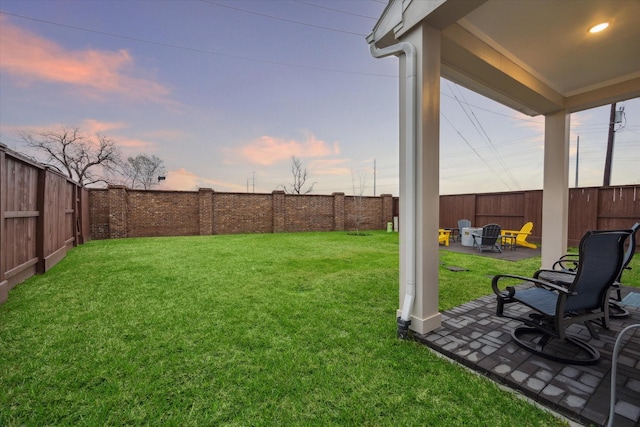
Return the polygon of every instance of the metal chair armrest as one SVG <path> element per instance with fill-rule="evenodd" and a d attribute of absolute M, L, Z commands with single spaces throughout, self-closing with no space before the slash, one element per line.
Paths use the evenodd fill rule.
<path fill-rule="evenodd" d="M 570 295 L 577 295 L 575 291 L 569 292 L 567 288 L 556 284 L 539 279 L 535 278 L 516 275 L 505 274 L 501 274 L 493 277 L 492 282 L 492 288 L 495 294 L 499 296 L 507 296 L 512 297 L 516 291 L 511 287 L 507 287 L 508 296 L 504 294 L 504 291 L 500 290 L 498 283 L 501 278 L 509 278 L 522 280 L 528 282 L 533 282 L 536 286 L 545 288 L 549 290 L 556 291 L 563 294 Z"/>
<path fill-rule="evenodd" d="M 561 270 L 571 272 L 575 271 L 577 269 L 579 257 L 579 254 L 566 254 L 562 256 L 553 264 L 552 269 L 557 270 Z"/>
<path fill-rule="evenodd" d="M 511 234 L 515 235 L 522 234 L 530 235 L 532 233 L 530 232 L 523 232 L 519 230 L 501 230 L 501 235 L 507 234 Z"/>

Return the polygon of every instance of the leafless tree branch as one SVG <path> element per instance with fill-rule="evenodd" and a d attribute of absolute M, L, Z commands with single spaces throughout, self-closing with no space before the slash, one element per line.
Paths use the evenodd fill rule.
<path fill-rule="evenodd" d="M 292 194 L 308 194 L 312 192 L 314 187 L 317 182 L 312 182 L 305 190 L 304 187 L 308 177 L 308 173 L 306 169 L 300 160 L 294 156 L 292 156 L 291 173 L 292 173 L 293 181 L 290 185 L 282 185 L 283 190 L 287 193 Z"/>

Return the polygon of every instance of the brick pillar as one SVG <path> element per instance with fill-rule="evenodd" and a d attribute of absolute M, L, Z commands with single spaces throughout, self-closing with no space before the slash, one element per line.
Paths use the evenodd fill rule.
<path fill-rule="evenodd" d="M 213 234 L 213 189 L 209 188 L 199 188 L 199 235 L 209 235 Z"/>
<path fill-rule="evenodd" d="M 272 192 L 273 208 L 273 232 L 276 233 L 285 231 L 285 192 L 282 190 L 275 190 Z"/>
<path fill-rule="evenodd" d="M 334 218 L 334 231 L 344 231 L 345 227 L 345 193 L 341 192 L 335 192 L 331 194 L 334 198 L 333 210 Z"/>
<path fill-rule="evenodd" d="M 109 238 L 113 239 L 118 238 L 127 238 L 127 194 L 125 186 L 108 186 L 109 198 Z"/>
<path fill-rule="evenodd" d="M 383 194 L 379 196 L 382 198 L 382 208 L 381 217 L 383 229 L 386 229 L 388 222 L 393 222 L 393 198 L 392 194 Z"/>

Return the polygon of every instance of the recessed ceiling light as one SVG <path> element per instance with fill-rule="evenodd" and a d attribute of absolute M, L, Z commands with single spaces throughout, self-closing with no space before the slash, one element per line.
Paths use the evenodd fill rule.
<path fill-rule="evenodd" d="M 605 29 L 609 26 L 609 22 L 605 22 L 598 24 L 590 28 L 589 31 L 591 33 L 597 33 L 602 31 Z"/>

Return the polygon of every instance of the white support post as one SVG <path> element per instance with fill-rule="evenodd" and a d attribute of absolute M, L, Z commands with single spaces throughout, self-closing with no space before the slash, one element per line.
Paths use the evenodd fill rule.
<path fill-rule="evenodd" d="M 569 154 L 569 142 L 570 116 L 564 111 L 545 116 L 544 174 L 543 185 L 542 225 L 542 268 L 551 268 L 554 262 L 561 256 L 566 253 L 568 232 Z"/>
<path fill-rule="evenodd" d="M 402 40 L 414 44 L 417 52 L 417 87 L 416 106 L 417 110 L 415 167 L 416 172 L 413 183 L 405 182 L 405 195 L 409 188 L 415 197 L 416 217 L 416 253 L 414 263 L 416 271 L 416 293 L 411 318 L 410 328 L 415 332 L 424 334 L 441 326 L 441 316 L 438 310 L 438 283 L 439 249 L 437 240 L 439 224 L 439 150 L 440 96 L 440 54 L 441 32 L 432 27 L 424 24 L 417 27 Z"/>

